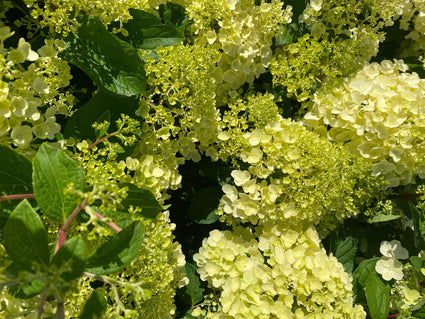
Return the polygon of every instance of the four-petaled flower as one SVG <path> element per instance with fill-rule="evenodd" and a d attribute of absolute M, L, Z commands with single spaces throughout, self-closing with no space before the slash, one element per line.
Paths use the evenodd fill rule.
<path fill-rule="evenodd" d="M 400 280 L 403 278 L 403 274 L 402 270 L 403 264 L 399 261 L 396 259 L 389 257 L 384 256 L 376 263 L 375 270 L 380 274 L 381 274 L 383 279 L 387 281 L 390 281 L 391 279 Z"/>
<path fill-rule="evenodd" d="M 400 241 L 396 240 L 392 240 L 391 242 L 385 241 L 381 242 L 380 249 L 380 251 L 383 256 L 389 257 L 397 259 L 406 259 L 410 256 L 407 249 L 402 247 Z"/>
<path fill-rule="evenodd" d="M 397 259 L 407 259 L 409 256 L 408 250 L 402 247 L 400 241 L 396 240 L 392 240 L 391 242 L 385 241 L 381 242 L 380 251 L 383 256 L 376 264 L 375 269 L 377 273 L 381 274 L 384 280 L 388 281 L 392 279 L 399 280 L 403 279 L 403 270 L 402 272 L 403 264 Z"/>

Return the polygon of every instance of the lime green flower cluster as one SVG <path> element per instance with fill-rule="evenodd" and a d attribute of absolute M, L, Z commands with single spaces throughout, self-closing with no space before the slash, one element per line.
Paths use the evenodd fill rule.
<path fill-rule="evenodd" d="M 413 183 L 416 176 L 425 179 L 425 163 L 424 159 L 425 149 L 424 139 L 425 129 L 424 105 L 423 101 L 425 81 L 419 78 L 416 73 L 405 73 L 408 68 L 402 61 L 386 61 L 379 63 L 366 64 L 362 70 L 350 77 L 345 78 L 341 86 L 334 88 L 333 92 L 318 93 L 310 110 L 305 116 L 304 123 L 327 135 L 329 139 L 335 142 L 345 143 L 345 147 L 353 153 L 363 157 L 373 164 L 372 171 L 374 175 L 383 175 L 389 182 L 391 187 Z M 326 131 L 327 124 L 332 128 L 327 133 Z"/>
<path fill-rule="evenodd" d="M 298 20 L 312 26 L 311 34 L 306 34 L 293 43 L 288 44 L 276 50 L 270 63 L 270 69 L 273 75 L 274 83 L 284 86 L 290 95 L 295 95 L 299 102 L 311 98 L 316 88 L 320 87 L 327 83 L 330 87 L 342 76 L 347 76 L 351 73 L 360 69 L 363 64 L 377 54 L 379 45 L 385 38 L 382 29 L 385 25 L 378 12 L 376 12 L 378 6 L 369 6 L 369 1 L 356 1 L 312 0 Z M 383 6 L 383 10 L 387 7 Z"/>
<path fill-rule="evenodd" d="M 148 77 L 147 82 L 151 88 L 147 99 L 142 98 L 140 107 L 137 113 L 143 116 L 158 140 L 166 140 L 175 136 L 179 141 L 178 150 L 184 158 L 196 161 L 200 159 L 199 153 L 195 148 L 196 143 L 201 152 L 208 152 L 208 148 L 215 142 L 217 134 L 217 123 L 219 119 L 219 113 L 215 106 L 215 81 L 211 76 L 220 54 L 211 48 L 204 48 L 196 45 L 192 46 L 180 44 L 172 47 L 160 48 L 156 50 L 159 57 L 158 63 L 152 58 L 146 59 L 145 69 Z M 161 127 L 155 130 L 155 125 Z"/>
<path fill-rule="evenodd" d="M 49 27 L 50 31 L 54 33 L 61 33 L 65 35 L 71 32 L 75 32 L 79 24 L 76 17 L 82 14 L 88 14 L 98 17 L 106 26 L 114 22 L 120 23 L 120 28 L 114 28 L 113 32 L 122 32 L 124 35 L 128 33 L 121 26 L 133 17 L 129 13 L 130 8 L 149 11 L 161 4 L 166 3 L 166 0 L 128 0 L 114 1 L 92 0 L 61 0 L 53 2 L 49 1 L 43 1 L 44 3 L 40 4 L 40 1 L 32 0 L 24 0 L 31 12 L 32 17 L 39 20 L 42 27 Z M 185 0 L 175 0 L 174 2 L 183 5 Z"/>
<path fill-rule="evenodd" d="M 404 1 L 399 0 L 385 5 L 397 12 L 397 15 L 400 15 L 400 28 L 409 31 L 405 37 L 405 41 L 401 46 L 399 54 L 402 57 L 416 56 L 423 53 L 425 48 L 425 2 L 416 0 Z"/>
<path fill-rule="evenodd" d="M 244 82 L 252 83 L 256 77 L 265 72 L 271 57 L 271 49 L 272 39 L 280 24 L 290 23 L 292 14 L 290 5 L 283 9 L 283 4 L 280 0 L 272 1 L 262 1 L 257 5 L 255 0 L 222 0 L 218 1 L 200 0 L 190 1 L 186 9 L 190 18 L 194 21 L 192 30 L 196 36 L 195 43 L 204 46 L 211 46 L 214 50 L 223 52 L 213 73 L 217 87 L 217 100 L 219 105 L 223 104 L 229 96 L 233 98 L 238 95 L 237 90 Z"/>
<path fill-rule="evenodd" d="M 168 210 L 157 215 L 156 220 L 149 220 L 130 212 L 132 221 L 139 220 L 145 228 L 142 246 L 136 259 L 121 272 L 105 276 L 96 276 L 92 278 L 88 275 L 80 279 L 78 290 L 74 290 L 66 298 L 66 318 L 77 318 L 81 311 L 81 305 L 89 298 L 93 291 L 93 285 L 97 280 L 97 286 L 96 290 L 101 291 L 107 300 L 107 306 L 105 318 L 132 318 L 169 319 L 174 318 L 175 308 L 175 302 L 174 298 L 177 288 L 187 285 L 188 281 L 183 270 L 185 263 L 185 257 L 182 252 L 180 244 L 174 241 L 173 231 L 176 225 L 170 222 Z M 114 213 L 115 221 L 122 214 L 129 215 L 126 213 Z M 99 281 L 103 282 L 102 286 L 98 287 Z M 49 306 L 54 308 L 53 304 Z"/>
<path fill-rule="evenodd" d="M 321 246 L 318 234 L 312 226 L 304 231 L 284 228 L 283 224 L 269 223 L 254 234 L 245 228 L 235 227 L 233 231 L 212 231 L 209 237 L 204 240 L 199 252 L 194 258 L 198 265 L 201 279 L 208 281 L 211 286 L 223 290 L 220 297 L 221 309 L 217 312 L 209 312 L 205 309 L 197 309 L 194 313 L 210 318 L 364 318 L 365 314 L 361 306 L 353 306 L 351 277 L 344 271 L 343 266 L 332 256 L 328 256 Z"/>
<path fill-rule="evenodd" d="M 229 155 L 231 150 L 243 163 L 244 169 L 235 170 L 231 173 L 235 185 L 224 185 L 222 203 L 219 210 L 223 214 L 232 216 L 244 222 L 261 223 L 283 220 L 289 225 L 308 224 L 320 225 L 320 230 L 324 232 L 333 228 L 345 218 L 357 215 L 361 210 L 373 204 L 374 199 L 385 184 L 383 178 L 370 177 L 371 164 L 350 154 L 340 146 L 331 144 L 330 142 L 295 122 L 283 118 L 279 115 L 273 116 L 273 103 L 270 103 L 269 119 L 275 118 L 263 127 L 255 128 L 244 128 L 243 122 L 252 122 L 249 113 L 242 118 L 238 126 L 238 116 L 229 112 L 223 118 L 223 122 L 229 129 L 220 133 L 218 137 L 222 142 L 218 147 L 223 157 Z M 248 100 L 247 104 L 260 105 L 271 96 L 259 96 Z M 233 112 L 239 112 L 242 103 L 231 106 Z M 242 107 L 242 111 L 250 108 Z"/>
<path fill-rule="evenodd" d="M 128 212 L 121 213 L 123 207 L 119 204 L 127 195 L 127 188 L 119 185 L 119 183 L 129 182 L 142 188 L 148 189 L 153 185 L 145 184 L 146 180 L 142 179 L 138 173 L 149 172 L 159 177 L 158 168 L 152 169 L 146 165 L 146 159 L 140 163 L 136 158 L 129 157 L 125 160 L 115 161 L 119 151 L 119 144 L 115 142 L 104 141 L 105 146 L 101 147 L 96 142 L 90 145 L 86 140 L 76 144 L 76 151 L 75 158 L 84 169 L 86 180 L 91 187 L 89 192 L 80 195 L 94 201 L 100 201 L 99 213 L 104 214 L 121 227 L 126 226 L 131 221 L 141 221 L 145 229 L 142 246 L 136 259 L 120 273 L 91 279 L 83 278 L 80 282 L 81 289 L 67 299 L 67 317 L 77 317 L 81 310 L 79 306 L 89 297 L 93 290 L 90 283 L 96 280 L 105 282 L 102 291 L 108 298 L 107 318 L 172 318 L 175 311 L 174 297 L 176 289 L 187 284 L 187 279 L 183 270 L 185 263 L 185 257 L 182 252 L 180 244 L 174 241 L 174 234 L 175 224 L 170 222 L 168 210 L 158 214 L 155 220 L 146 219 L 141 216 L 137 208 L 130 208 Z M 137 121 L 126 116 L 116 122 L 118 131 L 111 133 L 106 132 L 107 123 L 94 124 L 98 131 L 103 131 L 106 136 L 114 136 L 120 138 L 130 145 L 136 141 L 136 137 L 141 131 Z M 88 247 L 97 246 L 104 241 L 106 236 L 111 234 L 111 230 L 92 218 L 87 222 L 81 224 L 68 233 L 77 232 L 87 240 Z M 160 183 L 154 187 L 159 190 L 158 198 L 168 186 Z M 148 146 L 150 141 L 144 141 Z"/>
<path fill-rule="evenodd" d="M 67 87 L 71 78 L 70 68 L 67 62 L 59 58 L 58 54 L 64 47 L 63 41 L 57 40 L 46 40 L 44 45 L 36 52 L 32 50 L 30 44 L 21 38 L 16 48 L 8 50 L 3 49 L 3 41 L 14 33 L 7 27 L 1 27 L 0 32 L 1 36 L 0 47 L 0 66 L 3 76 L 0 82 L 0 144 L 12 144 L 31 155 L 30 144 L 35 138 L 42 140 L 48 139 L 52 140 L 62 127 L 56 122 L 56 114 L 68 114 L 73 105 L 74 97 L 68 93 L 60 93 L 61 89 Z M 26 67 L 28 62 L 33 62 Z"/>
<path fill-rule="evenodd" d="M 107 312 L 107 318 L 127 318 L 131 315 L 137 318 L 168 319 L 172 319 L 175 311 L 174 297 L 176 289 L 187 284 L 188 280 L 185 276 L 183 269 L 185 262 L 185 257 L 182 252 L 180 244 L 173 242 L 174 237 L 172 233 L 175 228 L 175 224 L 170 223 L 168 211 L 165 211 L 157 216 L 155 221 L 142 220 L 145 227 L 143 244 L 138 256 L 124 272 L 109 276 L 114 281 L 122 282 L 122 285 L 118 285 L 118 296 L 115 296 L 113 291 L 106 286 L 104 287 L 103 292 L 113 301 L 118 298 L 126 310 L 122 309 L 117 304 L 109 306 Z M 123 317 L 119 315 L 122 310 L 127 314 Z"/>
<path fill-rule="evenodd" d="M 230 158 L 237 167 L 238 157 L 243 147 L 249 147 L 249 144 L 244 136 L 244 134 L 254 127 L 263 129 L 269 123 L 277 122 L 280 118 L 279 111 L 275 101 L 275 97 L 271 94 L 251 94 L 242 99 L 237 99 L 235 102 L 228 105 L 228 110 L 224 111 L 221 122 L 219 124 L 219 132 L 217 136 L 218 140 L 217 149 L 219 158 L 225 161 Z"/>
<path fill-rule="evenodd" d="M 295 42 L 276 49 L 270 63 L 270 70 L 273 76 L 273 83 L 285 87 L 289 94 L 295 96 L 298 101 L 305 101 L 312 97 L 315 90 L 325 84 L 330 88 L 341 77 L 350 74 L 359 69 L 362 64 L 369 60 L 370 56 L 365 57 L 361 57 L 360 52 L 367 52 L 360 48 L 360 44 L 355 40 L 324 39 L 307 34 L 300 38 Z M 377 48 L 378 42 L 375 43 Z"/>
<path fill-rule="evenodd" d="M 142 183 L 157 195 L 166 189 L 176 189 L 180 185 L 181 177 L 178 173 L 178 166 L 182 164 L 187 160 L 200 161 L 202 152 L 212 157 L 216 157 L 217 150 L 213 145 L 217 138 L 218 124 L 220 115 L 215 106 L 215 82 L 211 75 L 218 58 L 218 53 L 210 48 L 180 44 L 172 47 L 155 49 L 160 59 L 145 58 L 145 66 L 149 88 L 147 97 L 141 97 L 139 109 L 135 113 L 145 119 L 140 140 L 136 149 L 127 163 L 127 167 L 134 172 L 133 180 Z"/>
<path fill-rule="evenodd" d="M 425 303 L 424 293 L 425 294 L 423 275 L 423 272 L 419 273 L 410 263 L 406 263 L 403 268 L 404 278 L 400 281 L 395 281 L 391 290 L 391 300 L 392 302 L 391 307 L 399 312 L 402 319 L 412 318 L 412 312 L 421 308 Z M 419 255 L 420 258 L 424 258 L 423 251 Z"/>

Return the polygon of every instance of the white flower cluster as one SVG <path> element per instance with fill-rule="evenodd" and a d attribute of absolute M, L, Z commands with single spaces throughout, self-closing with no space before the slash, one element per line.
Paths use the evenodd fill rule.
<path fill-rule="evenodd" d="M 196 311 L 208 318 L 258 318 L 262 319 L 277 318 L 364 318 L 365 314 L 361 306 L 352 306 L 352 286 L 350 276 L 344 272 L 343 266 L 332 256 L 328 256 L 321 246 L 317 232 L 312 228 L 302 231 L 287 229 L 281 224 L 269 223 L 255 235 L 245 228 L 235 227 L 233 231 L 224 231 L 214 230 L 204 242 L 199 252 L 194 258 L 198 265 L 201 279 L 208 281 L 212 287 L 222 289 L 220 297 L 221 309 L 219 312 Z"/>
<path fill-rule="evenodd" d="M 231 174 L 235 185 L 226 184 L 222 188 L 224 194 L 219 212 L 236 219 L 256 225 L 269 221 L 285 221 L 288 225 L 319 225 L 320 230 L 325 232 L 334 228 L 345 218 L 358 215 L 360 207 L 370 205 L 374 197 L 381 189 L 383 183 L 376 179 L 368 179 L 358 176 L 367 176 L 372 168 L 363 160 L 357 158 L 341 147 L 332 144 L 326 139 L 289 120 L 280 117 L 277 121 L 243 134 L 243 140 L 246 144 L 241 149 L 239 154 L 242 161 L 249 165 L 246 169 L 233 170 Z M 218 138 L 226 138 L 224 131 Z"/>
<path fill-rule="evenodd" d="M 0 81 L 0 143 L 12 144 L 22 150 L 27 149 L 34 138 L 51 140 L 60 130 L 60 126 L 56 121 L 56 114 L 67 114 L 73 104 L 73 95 L 59 93 L 59 89 L 68 86 L 71 78 L 69 64 L 57 57 L 58 52 L 64 48 L 64 42 L 59 40 L 45 40 L 46 44 L 36 52 L 32 50 L 30 44 L 21 38 L 16 49 L 7 50 L 5 55 L 0 53 L 0 67 L 3 73 L 3 77 Z M 7 26 L 0 29 L 2 48 L 4 39 L 13 34 Z M 33 62 L 25 69 L 22 64 L 28 61 Z"/>
<path fill-rule="evenodd" d="M 180 185 L 182 178 L 178 171 L 178 166 L 184 163 L 184 159 L 175 156 L 178 150 L 176 141 L 164 140 L 166 141 L 158 141 L 154 140 L 152 135 L 148 134 L 142 136 L 143 142 L 140 142 L 133 155 L 126 160 L 126 167 L 134 172 L 134 176 L 128 181 L 150 190 L 154 194 L 156 198 L 161 200 L 161 202 L 167 199 L 169 195 L 165 194 L 165 191 L 170 189 L 172 190 L 177 189 Z"/>
<path fill-rule="evenodd" d="M 391 242 L 385 241 L 381 242 L 380 251 L 383 256 L 376 264 L 375 269 L 379 274 L 381 274 L 384 280 L 388 281 L 392 279 L 399 280 L 403 279 L 403 264 L 397 259 L 407 259 L 409 256 L 408 250 L 402 247 L 400 241 L 396 240 L 392 240 Z"/>
<path fill-rule="evenodd" d="M 190 18 L 194 20 L 193 30 L 197 34 L 195 42 L 201 45 L 208 45 L 223 52 L 214 74 L 215 81 L 216 79 L 218 103 L 221 104 L 220 99 L 225 99 L 227 95 L 234 97 L 238 95 L 236 91 L 244 82 L 252 83 L 254 78 L 265 72 L 272 55 L 271 47 L 273 35 L 279 28 L 279 24 L 290 23 L 292 14 L 290 5 L 284 10 L 282 1 L 263 1 L 257 6 L 254 0 L 222 0 L 218 1 L 202 0 L 195 0 L 190 3 L 186 9 Z"/>
<path fill-rule="evenodd" d="M 400 28 L 409 31 L 405 38 L 405 44 L 401 46 L 401 49 L 399 53 L 401 57 L 415 56 L 422 53 L 425 48 L 425 2 L 421 0 L 399 0 L 395 1 L 389 1 L 390 3 L 386 4 L 385 7 L 392 8 L 395 13 L 394 21 L 399 15 Z"/>
<path fill-rule="evenodd" d="M 385 176 L 391 187 L 413 183 L 416 176 L 425 179 L 425 80 L 419 78 L 417 74 L 404 72 L 409 68 L 401 61 L 397 60 L 393 62 L 386 60 L 379 64 L 375 63 L 367 64 L 356 74 L 344 80 L 342 85 L 331 92 L 320 93 L 316 94 L 313 105 L 304 118 L 304 123 L 308 126 L 313 127 L 318 133 L 326 134 L 331 141 L 343 143 L 353 153 L 363 157 L 374 163 L 372 169 L 373 174 Z M 327 126 L 331 127 L 327 132 Z"/>

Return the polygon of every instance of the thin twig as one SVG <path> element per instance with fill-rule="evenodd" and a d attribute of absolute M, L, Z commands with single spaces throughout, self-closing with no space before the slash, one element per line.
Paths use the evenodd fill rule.
<path fill-rule="evenodd" d="M 66 221 L 61 229 L 66 232 L 66 230 L 69 226 L 73 220 L 78 214 L 82 209 L 84 209 L 87 204 L 87 199 L 86 199 L 78 205 L 74 210 Z"/>
<path fill-rule="evenodd" d="M 40 301 L 38 306 L 38 310 L 37 319 L 41 319 L 42 315 L 44 311 L 44 307 L 47 297 L 48 285 L 45 285 L 42 293 L 40 297 Z"/>
<path fill-rule="evenodd" d="M 118 131 L 111 133 L 96 141 L 89 146 L 88 146 L 87 150 L 89 150 L 98 144 L 119 133 Z"/>
<path fill-rule="evenodd" d="M 122 230 L 122 229 L 114 223 L 112 222 L 107 222 L 108 225 L 117 232 L 123 231 Z M 101 219 L 101 220 L 105 220 L 107 218 L 95 211 L 93 211 L 97 217 Z"/>
<path fill-rule="evenodd" d="M 31 194 L 20 194 L 6 195 L 0 196 L 0 203 L 1 201 L 14 200 L 19 199 L 34 198 L 34 194 L 33 193 Z"/>
<path fill-rule="evenodd" d="M 56 254 L 60 248 L 66 241 L 66 231 L 62 230 L 64 229 L 59 229 L 57 236 L 57 241 L 55 249 L 54 254 Z"/>
<path fill-rule="evenodd" d="M 87 204 L 87 199 L 84 200 L 84 201 L 77 205 L 77 206 L 71 214 L 64 224 L 59 230 L 57 236 L 57 241 L 55 249 L 55 255 L 57 252 L 66 241 L 66 231 L 69 226 L 73 220 L 78 214 Z"/>

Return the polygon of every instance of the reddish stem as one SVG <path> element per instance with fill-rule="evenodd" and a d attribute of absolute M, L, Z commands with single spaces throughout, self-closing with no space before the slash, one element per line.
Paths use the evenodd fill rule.
<path fill-rule="evenodd" d="M 55 255 L 57 252 L 62 246 L 66 241 L 66 231 L 72 221 L 78 214 L 86 205 L 88 200 L 84 200 L 84 201 L 77 205 L 77 206 L 71 214 L 64 224 L 59 230 L 57 236 L 57 243 L 55 249 Z"/>
<path fill-rule="evenodd" d="M 55 249 L 54 254 L 56 254 L 61 246 L 66 242 L 66 231 L 59 229 L 57 236 L 57 243 Z"/>
<path fill-rule="evenodd" d="M 87 151 L 88 151 L 95 146 L 100 143 L 115 135 L 119 133 L 118 131 L 111 133 L 98 140 L 95 141 L 95 142 L 88 146 Z M 82 158 L 84 157 L 84 153 L 83 152 L 80 154 L 80 158 Z"/>
<path fill-rule="evenodd" d="M 66 221 L 61 229 L 66 232 L 66 230 L 69 226 L 72 221 L 78 214 L 82 209 L 84 209 L 87 204 L 87 199 L 86 199 L 78 205 L 74 210 Z"/>
<path fill-rule="evenodd" d="M 89 146 L 88 146 L 87 150 L 89 150 L 95 146 L 100 143 L 117 134 L 118 134 L 118 131 L 111 133 L 96 141 Z"/>
<path fill-rule="evenodd" d="M 11 200 L 19 199 L 34 198 L 34 194 L 33 193 L 31 194 L 20 194 L 6 195 L 0 196 L 0 201 L 4 201 Z"/>
<path fill-rule="evenodd" d="M 113 229 L 117 232 L 123 231 L 122 230 L 122 229 L 114 223 L 112 222 L 108 222 L 107 224 Z M 102 215 L 95 211 L 94 210 L 95 215 L 102 220 L 104 220 L 107 218 Z"/>

